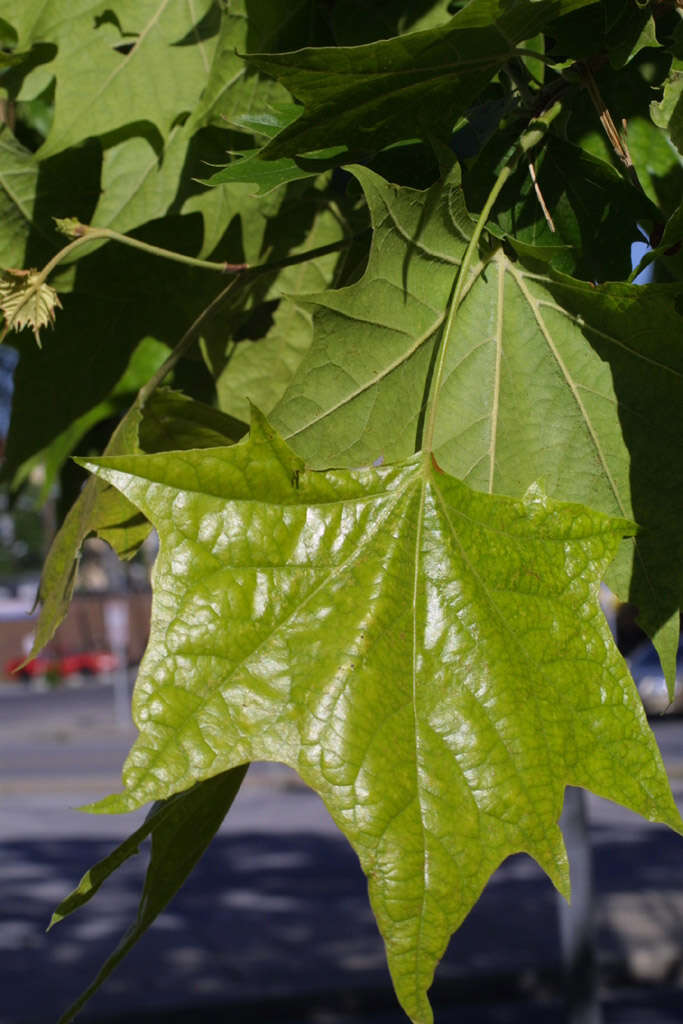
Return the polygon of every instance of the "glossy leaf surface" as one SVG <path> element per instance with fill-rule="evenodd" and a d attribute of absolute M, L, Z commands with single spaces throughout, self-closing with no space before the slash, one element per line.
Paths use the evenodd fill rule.
<path fill-rule="evenodd" d="M 140 733 L 124 768 L 125 791 L 91 808 L 110 812 L 127 810 L 254 759 L 284 761 L 316 789 L 360 856 L 399 998 L 414 1022 L 432 1020 L 426 992 L 448 939 L 478 896 L 489 875 L 507 854 L 523 849 L 535 857 L 564 893 L 568 888 L 567 864 L 557 821 L 565 784 L 584 785 L 653 819 L 680 826 L 656 746 L 634 687 L 598 606 L 598 583 L 629 524 L 578 506 L 551 502 L 534 488 L 521 501 L 478 493 L 438 469 L 427 452 L 382 468 L 312 472 L 256 414 L 248 443 L 206 452 L 105 459 L 88 464 L 102 480 L 114 485 L 156 526 L 160 539 L 150 643 L 136 685 L 132 711 Z"/>

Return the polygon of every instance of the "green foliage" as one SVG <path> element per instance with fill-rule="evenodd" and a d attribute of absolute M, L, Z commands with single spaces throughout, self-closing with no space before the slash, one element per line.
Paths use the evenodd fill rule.
<path fill-rule="evenodd" d="M 109 813 L 133 809 L 251 760 L 279 760 L 292 766 L 321 796 L 360 857 L 399 999 L 413 1020 L 429 1019 L 426 990 L 445 946 L 500 861 L 520 849 L 532 854 L 566 895 L 569 874 L 558 821 L 565 784 L 583 785 L 675 827 L 679 820 L 644 713 L 598 606 L 598 584 L 629 523 L 551 501 L 534 488 L 521 501 L 479 493 L 439 470 L 427 452 L 369 470 L 313 472 L 254 414 L 248 444 L 196 453 L 102 459 L 88 465 L 132 501 L 158 531 L 161 547 L 155 570 L 157 600 L 148 650 L 141 666 L 133 709 L 140 734 L 123 769 L 125 792 L 92 808 Z"/>
<path fill-rule="evenodd" d="M 64 1020 L 70 1020 L 177 890 L 227 812 L 250 759 L 283 760 L 317 790 L 362 860 L 398 998 L 415 1024 L 431 1022 L 427 991 L 443 949 L 501 859 L 520 849 L 534 856 L 564 894 L 569 877 L 557 821 L 566 784 L 585 786 L 652 819 L 682 829 L 640 701 L 597 606 L 600 580 L 634 604 L 672 683 L 683 593 L 681 338 L 683 303 L 680 17 L 673 4 L 591 0 L 400 0 L 335 0 L 191 0 L 0 2 L 2 122 L 0 133 L 0 297 L 6 341 L 20 350 L 3 478 L 16 492 L 39 462 L 50 487 L 72 453 L 91 473 L 57 534 L 43 571 L 36 650 L 48 640 L 68 609 L 81 544 L 93 532 L 130 558 L 153 525 L 159 533 L 151 635 L 132 701 L 139 735 L 123 771 L 123 791 L 89 808 L 115 814 L 157 800 L 146 824 L 86 876 L 55 917 L 75 911 L 149 835 L 152 857 L 136 923 Z M 633 285 L 629 250 L 647 231 L 656 283 Z M 108 444 L 97 447 L 94 428 L 118 420 Z"/>

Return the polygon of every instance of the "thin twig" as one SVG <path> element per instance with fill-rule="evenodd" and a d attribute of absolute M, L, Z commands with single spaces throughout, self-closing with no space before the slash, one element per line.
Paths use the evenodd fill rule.
<path fill-rule="evenodd" d="M 616 155 L 623 165 L 633 184 L 640 189 L 641 187 L 628 147 L 615 125 L 612 116 L 601 95 L 590 67 L 585 64 L 578 67 L 584 85 L 588 92 L 599 117 L 602 127 Z"/>
<path fill-rule="evenodd" d="M 536 175 L 533 161 L 529 161 L 528 166 L 529 171 L 536 195 L 547 223 L 551 232 L 555 233 L 556 229 L 550 212 L 546 204 L 539 184 Z"/>
<path fill-rule="evenodd" d="M 190 348 L 197 338 L 201 328 L 209 317 L 216 311 L 230 292 L 242 278 L 244 274 L 239 274 L 233 277 L 230 281 L 198 315 L 164 362 L 139 391 L 136 401 L 141 410 L 147 401 L 169 373 Z"/>

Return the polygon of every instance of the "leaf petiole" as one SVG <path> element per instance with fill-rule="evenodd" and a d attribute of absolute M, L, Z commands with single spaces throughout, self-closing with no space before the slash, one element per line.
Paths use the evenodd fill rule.
<path fill-rule="evenodd" d="M 466 250 L 457 276 L 447 319 L 443 329 L 442 341 L 435 368 L 430 398 L 430 404 L 423 441 L 423 449 L 432 452 L 436 420 L 436 414 L 443 376 L 448 346 L 447 341 L 451 334 L 458 310 L 462 301 L 475 254 L 484 228 L 501 191 L 516 170 L 519 160 L 541 142 L 553 121 L 561 112 L 562 104 L 557 100 L 547 111 L 533 119 L 517 141 L 504 165 L 499 172 L 495 182 L 480 213 Z"/>

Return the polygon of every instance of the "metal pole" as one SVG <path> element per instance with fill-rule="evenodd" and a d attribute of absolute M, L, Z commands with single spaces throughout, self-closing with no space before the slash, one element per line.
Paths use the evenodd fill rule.
<path fill-rule="evenodd" d="M 603 1024 L 603 1017 L 598 995 L 599 979 L 595 939 L 594 892 L 594 877 L 587 816 L 586 797 L 582 789 L 567 786 L 563 811 L 560 821 L 570 863 L 572 898 L 571 905 L 558 895 L 559 930 L 565 980 L 565 992 L 568 1024 Z"/>
<path fill-rule="evenodd" d="M 113 673 L 114 707 L 114 715 L 117 725 L 124 727 L 130 723 L 128 676 L 129 615 L 127 595 L 123 594 L 116 597 L 106 599 L 104 605 L 104 614 L 105 626 L 111 651 L 118 657 L 118 666 Z"/>

